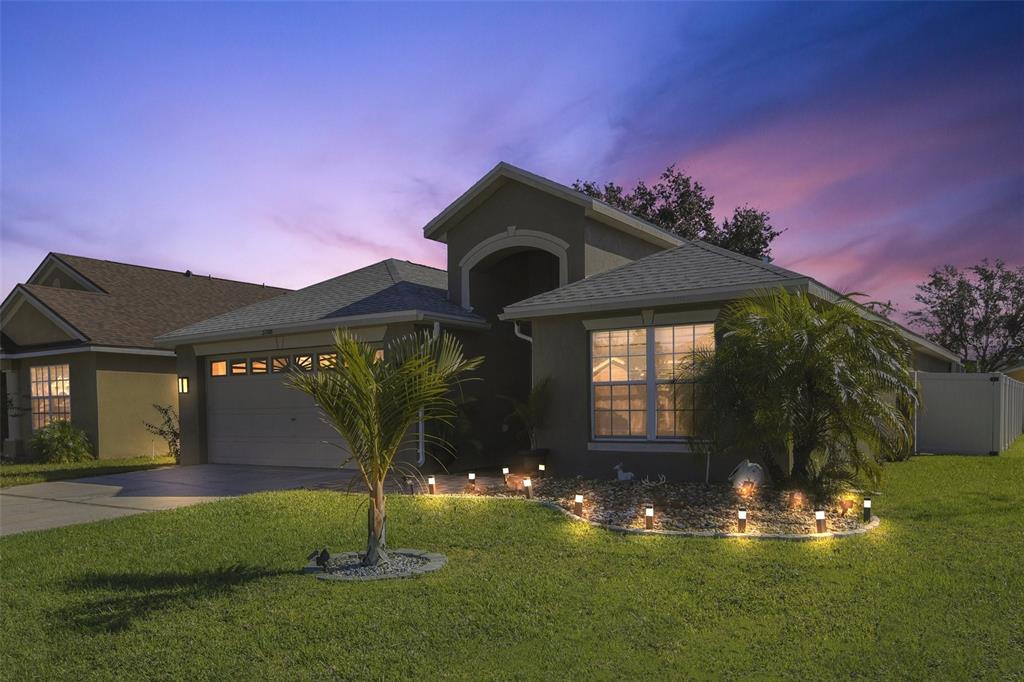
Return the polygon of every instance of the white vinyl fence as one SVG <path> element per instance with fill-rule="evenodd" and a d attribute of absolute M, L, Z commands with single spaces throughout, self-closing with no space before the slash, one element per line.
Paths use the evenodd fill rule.
<path fill-rule="evenodd" d="M 1000 373 L 949 373 L 915 372 L 921 397 L 921 406 L 916 416 L 916 452 L 927 453 L 995 454 L 1007 448 L 1024 429 L 1024 384 Z"/>

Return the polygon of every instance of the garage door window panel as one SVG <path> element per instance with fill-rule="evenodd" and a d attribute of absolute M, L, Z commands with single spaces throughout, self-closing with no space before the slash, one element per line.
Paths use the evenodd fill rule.
<path fill-rule="evenodd" d="M 210 377 L 223 377 L 227 376 L 227 360 L 216 360 L 210 362 Z"/>

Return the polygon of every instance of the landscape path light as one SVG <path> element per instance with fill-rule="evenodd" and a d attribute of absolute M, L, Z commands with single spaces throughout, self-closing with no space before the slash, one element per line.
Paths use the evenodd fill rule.
<path fill-rule="evenodd" d="M 531 479 L 527 477 L 528 478 L 524 478 L 522 483 L 528 499 L 532 499 L 533 496 L 532 491 L 532 483 Z"/>
<path fill-rule="evenodd" d="M 468 479 L 470 484 L 475 491 L 477 486 L 476 481 L 476 474 L 474 473 L 469 473 L 468 475 Z"/>
<path fill-rule="evenodd" d="M 745 533 L 747 524 L 747 508 L 740 508 L 738 511 L 738 533 Z"/>
<path fill-rule="evenodd" d="M 546 471 L 546 465 L 542 463 L 543 464 L 538 464 L 538 471 L 542 473 Z"/>
<path fill-rule="evenodd" d="M 653 530 L 654 526 L 654 508 L 653 504 L 646 504 L 645 507 L 645 523 L 646 529 Z"/>
<path fill-rule="evenodd" d="M 508 482 L 508 477 L 510 473 L 510 471 L 509 467 L 503 467 L 502 470 L 503 479 L 504 479 L 506 486 Z"/>
<path fill-rule="evenodd" d="M 816 529 L 817 533 L 826 533 L 825 509 L 817 509 L 815 512 Z"/>
<path fill-rule="evenodd" d="M 582 516 L 583 510 L 583 506 L 584 496 L 581 494 L 575 494 L 574 513 L 578 516 Z"/>
<path fill-rule="evenodd" d="M 436 494 L 436 481 L 435 476 L 431 475 L 427 477 L 428 488 L 428 492 L 432 495 Z"/>
<path fill-rule="evenodd" d="M 863 501 L 863 519 L 864 523 L 868 523 L 871 521 L 872 511 L 872 501 L 870 497 L 865 497 Z"/>

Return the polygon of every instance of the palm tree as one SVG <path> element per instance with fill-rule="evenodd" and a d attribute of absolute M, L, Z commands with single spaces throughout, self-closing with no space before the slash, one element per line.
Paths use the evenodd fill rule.
<path fill-rule="evenodd" d="M 419 420 L 449 422 L 455 417 L 455 406 L 450 397 L 451 390 L 471 371 L 481 364 L 482 358 L 465 359 L 461 343 L 447 333 L 433 336 L 427 333 L 411 334 L 392 340 L 386 347 L 383 359 L 375 359 L 375 349 L 344 331 L 336 331 L 334 337 L 335 365 L 312 372 L 291 374 L 288 379 L 291 386 L 310 395 L 319 405 L 322 418 L 343 437 L 351 453 L 350 460 L 357 464 L 369 493 L 367 550 L 362 563 L 369 566 L 387 561 L 386 544 L 385 482 L 392 470 L 399 466 L 395 460 L 398 453 L 414 436 L 413 427 Z"/>
<path fill-rule="evenodd" d="M 828 497 L 858 477 L 878 481 L 881 461 L 906 451 L 914 435 L 910 416 L 918 401 L 910 365 L 911 351 L 906 341 L 891 324 L 866 318 L 862 310 L 844 298 L 835 303 L 813 302 L 807 295 L 778 289 L 734 302 L 725 308 L 718 322 L 719 341 L 714 352 L 699 353 L 693 368 L 680 373 L 680 380 L 698 380 L 700 389 L 697 393 L 703 418 L 698 420 L 698 435 L 705 433 L 719 451 L 728 446 L 759 454 L 771 465 L 780 455 L 791 462 L 791 472 L 780 472 L 815 490 L 821 496 Z"/>

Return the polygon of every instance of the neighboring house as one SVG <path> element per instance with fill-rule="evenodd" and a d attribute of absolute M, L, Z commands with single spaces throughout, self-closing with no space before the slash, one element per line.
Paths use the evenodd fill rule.
<path fill-rule="evenodd" d="M 153 403 L 177 406 L 178 390 L 174 352 L 154 345 L 154 337 L 187 324 L 257 301 L 280 296 L 285 289 L 51 252 L 24 284 L 17 285 L 0 305 L 0 358 L 3 386 L 3 452 L 6 457 L 26 457 L 32 432 L 53 420 L 67 419 L 84 429 L 101 459 L 166 453 L 166 444 L 145 431 L 143 421 L 158 421 Z"/>
<path fill-rule="evenodd" d="M 1024 363 L 1021 363 L 1003 370 L 1003 373 L 1018 381 L 1024 382 Z"/>
<path fill-rule="evenodd" d="M 471 434 L 458 434 L 461 460 L 454 466 L 502 466 L 520 446 L 503 427 L 510 405 L 503 396 L 524 397 L 537 379 L 550 378 L 550 409 L 539 435 L 540 446 L 549 449 L 548 466 L 555 473 L 608 476 L 617 463 L 636 474 L 704 478 L 704 461 L 687 446 L 695 405 L 678 406 L 670 397 L 671 368 L 701 345 L 714 346 L 714 323 L 724 303 L 776 286 L 832 301 L 839 295 L 810 277 L 696 241 L 688 241 L 569 188 L 502 162 L 423 228 L 426 237 L 447 244 L 447 272 L 393 259 L 166 334 L 157 341 L 177 351 L 180 372 L 196 390 L 181 396 L 183 460 L 309 466 L 337 465 L 346 459 L 344 444 L 318 419 L 316 406 L 306 397 L 281 385 L 288 365 L 308 371 L 333 360 L 329 345 L 332 330 L 341 326 L 382 347 L 391 337 L 417 329 L 445 328 L 463 339 L 468 354 L 486 357 L 477 382 L 467 383 L 463 397 Z M 934 371 L 958 371 L 956 355 L 901 327 L 914 350 L 914 367 Z M 726 475 L 736 462 L 717 461 L 712 469 L 716 478 Z"/>

